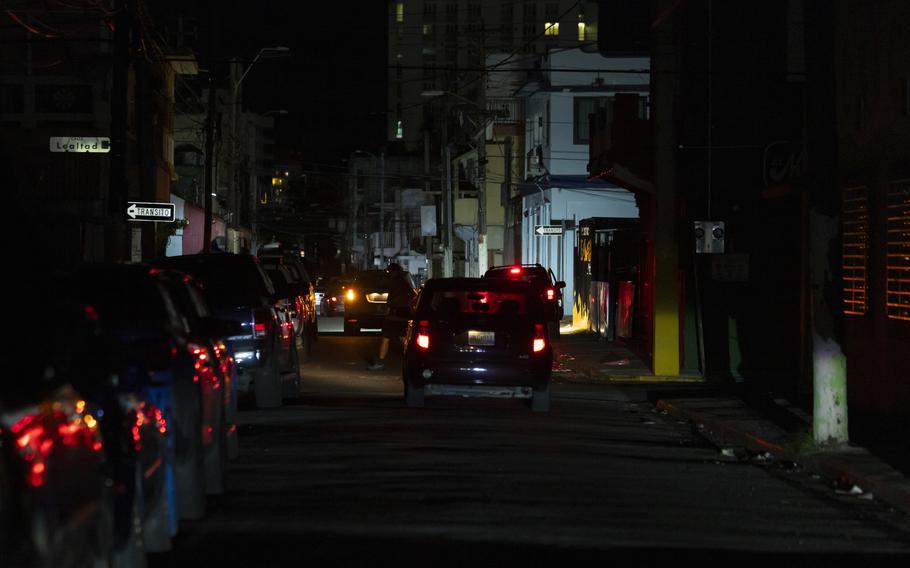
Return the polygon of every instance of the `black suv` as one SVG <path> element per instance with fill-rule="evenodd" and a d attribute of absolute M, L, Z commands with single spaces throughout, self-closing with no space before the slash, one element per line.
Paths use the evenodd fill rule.
<path fill-rule="evenodd" d="M 485 395 L 529 397 L 534 411 L 548 411 L 550 404 L 549 386 L 553 356 L 546 325 L 547 317 L 544 304 L 533 284 L 519 280 L 478 278 L 429 279 L 422 290 L 408 328 L 403 368 L 403 380 L 406 405 L 414 407 L 423 406 L 425 394 L 456 395 Z"/>
<path fill-rule="evenodd" d="M 487 270 L 483 277 L 489 278 L 526 281 L 531 283 L 537 291 L 544 304 L 548 314 L 547 322 L 551 336 L 559 336 L 560 322 L 563 316 L 563 295 L 562 291 L 566 285 L 564 281 L 557 281 L 551 269 L 546 268 L 539 264 L 524 264 L 494 267 Z"/>
<path fill-rule="evenodd" d="M 282 380 L 295 381 L 296 377 L 283 375 L 281 371 L 289 366 L 289 359 L 292 355 L 287 342 L 282 337 L 280 307 L 284 301 L 277 297 L 272 283 L 254 256 L 228 253 L 212 253 L 169 257 L 156 261 L 157 266 L 176 269 L 191 275 L 202 288 L 213 314 L 218 318 L 239 323 L 242 330 L 240 334 L 226 338 L 238 368 L 237 384 L 240 394 L 253 393 L 258 407 L 277 407 L 281 405 L 284 387 Z"/>
<path fill-rule="evenodd" d="M 361 330 L 368 329 L 380 330 L 383 326 L 384 321 L 388 311 L 387 303 L 391 279 L 386 270 L 365 270 L 357 273 L 353 282 L 347 288 L 344 293 L 344 334 L 359 334 Z M 408 272 L 402 272 L 412 288 L 415 288 L 412 278 Z"/>

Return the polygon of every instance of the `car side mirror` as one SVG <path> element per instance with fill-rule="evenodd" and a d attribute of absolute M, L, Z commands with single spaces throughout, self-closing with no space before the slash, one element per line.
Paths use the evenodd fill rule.
<path fill-rule="evenodd" d="M 205 335 L 210 337 L 221 338 L 239 335 L 242 333 L 242 328 L 239 322 L 210 317 L 206 317 L 199 320 L 200 331 Z"/>
<path fill-rule="evenodd" d="M 561 289 L 566 287 L 566 283 L 563 281 L 557 281 L 555 284 L 556 287 Z"/>

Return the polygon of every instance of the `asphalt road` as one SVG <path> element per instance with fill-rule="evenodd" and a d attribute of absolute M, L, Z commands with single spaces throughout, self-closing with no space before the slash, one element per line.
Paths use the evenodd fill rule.
<path fill-rule="evenodd" d="M 303 367 L 305 382 L 300 398 L 272 411 L 247 410 L 241 413 L 241 455 L 231 466 L 227 495 L 210 499 L 209 514 L 203 521 L 183 523 L 173 551 L 152 558 L 152 566 L 291 566 L 460 565 L 581 563 L 615 561 L 625 565 L 666 565 L 688 559 L 824 566 L 905 564 L 910 553 L 910 522 L 876 502 L 839 494 L 807 473 L 728 457 L 694 433 L 689 425 L 657 412 L 647 400 L 647 388 L 555 383 L 551 413 L 534 413 L 520 399 L 428 398 L 426 409 L 408 409 L 403 405 L 395 358 L 381 374 L 365 370 L 378 345 L 378 338 L 324 334 Z M 321 321 L 320 330 L 327 333 L 339 319 Z"/>

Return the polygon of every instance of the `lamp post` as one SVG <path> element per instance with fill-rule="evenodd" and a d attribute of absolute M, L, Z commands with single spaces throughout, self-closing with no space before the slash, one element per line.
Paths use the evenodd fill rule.
<path fill-rule="evenodd" d="M 239 206 L 240 202 L 238 185 L 239 169 L 237 165 L 240 153 L 239 146 L 239 129 L 238 120 L 240 100 L 240 86 L 244 79 L 263 55 L 272 55 L 278 57 L 289 55 L 290 51 L 289 47 L 279 46 L 261 48 L 256 55 L 237 80 L 232 80 L 237 68 L 232 66 L 231 71 L 231 139 L 232 159 L 230 164 L 231 172 L 231 193 L 230 197 L 231 209 L 231 227 L 236 231 L 239 226 Z M 267 112 L 263 115 L 276 114 L 287 114 L 286 110 L 282 109 Z M 250 211 L 251 216 L 255 215 L 255 208 Z"/>

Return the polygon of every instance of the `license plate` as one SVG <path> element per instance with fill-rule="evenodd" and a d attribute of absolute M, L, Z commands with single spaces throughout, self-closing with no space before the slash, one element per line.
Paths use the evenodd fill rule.
<path fill-rule="evenodd" d="M 469 330 L 467 336 L 469 345 L 476 346 L 491 346 L 495 345 L 495 332 Z"/>

